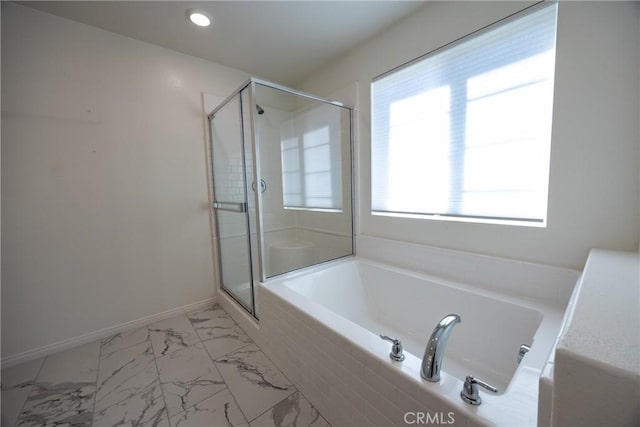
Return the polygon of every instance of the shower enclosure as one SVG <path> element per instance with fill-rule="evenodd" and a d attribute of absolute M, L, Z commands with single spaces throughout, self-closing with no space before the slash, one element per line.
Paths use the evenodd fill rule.
<path fill-rule="evenodd" d="M 213 205 L 216 228 L 217 266 L 222 289 L 258 319 L 258 304 L 255 291 L 257 281 L 265 281 L 270 277 L 319 263 L 354 254 L 352 174 L 352 109 L 338 102 L 327 100 L 258 79 L 251 79 L 208 114 L 213 185 Z"/>

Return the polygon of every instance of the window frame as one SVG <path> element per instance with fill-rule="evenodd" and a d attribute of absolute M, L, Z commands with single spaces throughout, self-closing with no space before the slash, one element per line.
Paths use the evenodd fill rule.
<path fill-rule="evenodd" d="M 422 87 L 424 92 L 446 86 L 451 87 L 451 111 L 457 114 L 450 114 L 451 128 L 455 126 L 454 122 L 463 124 L 457 129 L 462 129 L 450 143 L 459 147 L 465 146 L 467 104 L 471 101 L 466 97 L 467 91 L 467 82 L 470 78 L 518 61 L 530 58 L 545 51 L 529 48 L 520 52 L 516 61 L 510 59 L 498 64 L 494 62 L 486 64 L 485 68 L 475 68 L 463 77 L 455 72 L 457 85 L 453 85 L 449 73 L 443 72 L 440 78 L 429 81 L 429 85 Z M 370 164 L 371 203 L 370 210 L 371 215 L 391 217 L 438 220 L 537 227 L 543 228 L 547 226 L 549 210 L 549 194 L 551 167 L 551 162 L 549 158 L 546 184 L 547 188 L 546 197 L 545 213 L 542 219 L 536 218 L 470 215 L 436 212 L 415 212 L 384 210 L 374 210 L 373 205 L 374 194 L 373 189 L 374 162 L 372 145 Z M 525 8 L 454 40 L 372 78 L 370 86 L 371 94 L 371 133 L 373 141 L 375 107 L 374 102 L 373 87 L 376 82 L 425 60 L 444 51 L 448 50 L 527 15 L 549 7 L 555 7 L 555 20 L 554 49 L 557 45 L 558 1 L 543 1 Z M 457 171 L 458 176 L 464 174 L 464 161 L 465 149 L 460 150 L 451 150 L 460 154 L 464 158 L 450 163 Z M 396 101 L 407 99 L 405 95 L 398 94 L 388 99 L 389 105 Z M 458 186 L 454 190 L 461 194 L 463 179 L 457 179 Z M 553 126 L 553 94 L 551 107 L 550 130 Z M 390 123 L 390 110 L 385 110 L 386 124 Z M 388 124 L 384 130 L 388 133 L 381 138 L 390 138 L 390 128 Z M 551 152 L 552 132 L 549 134 L 549 157 Z M 482 51 L 473 52 L 473 57 L 482 57 Z M 528 86 L 522 85 L 506 89 L 505 91 Z M 553 81 L 556 76 L 555 70 L 556 60 L 554 59 Z M 462 108 L 456 109 L 455 104 L 462 104 Z M 473 59 L 469 62 L 479 63 L 478 59 Z M 383 148 L 389 150 L 388 144 Z M 555 83 L 552 90 L 555 94 Z M 460 203 L 462 198 L 455 200 Z M 474 99 L 479 99 L 483 96 Z"/>

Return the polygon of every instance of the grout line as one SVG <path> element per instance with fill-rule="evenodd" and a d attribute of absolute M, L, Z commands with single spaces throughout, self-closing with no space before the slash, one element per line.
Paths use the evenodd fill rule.
<path fill-rule="evenodd" d="M 271 407 L 270 407 L 255 417 L 250 421 L 248 422 L 250 423 L 254 421 L 263 415 L 274 409 L 277 406 L 295 394 L 300 392 L 295 388 L 294 387 L 294 391 L 279 401 Z"/>
<path fill-rule="evenodd" d="M 297 391 L 303 399 L 307 401 L 312 408 L 313 409 L 317 412 L 324 421 L 331 427 L 331 425 L 318 409 L 317 407 L 312 404 L 311 400 L 308 399 L 300 390 L 296 385 L 296 387 Z"/>
<path fill-rule="evenodd" d="M 310 405 L 314 409 L 315 409 L 322 418 L 327 424 L 331 425 L 322 414 L 310 400 L 306 398 L 295 383 L 289 379 L 273 360 L 267 355 L 259 345 L 252 340 L 256 346 L 265 356 L 278 370 L 286 379 L 290 384 L 294 386 L 295 391 L 299 393 Z M 292 393 L 272 407 L 266 411 L 259 415 L 260 416 L 266 412 L 272 409 L 286 399 L 291 397 Z M 256 418 L 250 421 L 255 421 Z M 243 328 L 238 325 L 241 329 Z M 244 330 L 242 331 L 246 334 Z"/>
<path fill-rule="evenodd" d="M 44 357 L 40 367 L 38 370 L 38 374 L 37 372 L 35 379 L 34 377 L 34 385 L 36 384 L 39 377 L 47 359 L 49 358 L 49 356 L 45 356 L 47 357 Z M 28 363 L 27 361 L 26 363 Z"/>
<path fill-rule="evenodd" d="M 91 425 L 94 426 L 95 424 L 96 407 L 96 403 L 99 386 L 98 382 L 100 377 L 99 375 L 100 371 L 101 364 L 102 348 L 102 344 L 103 339 L 99 339 L 99 343 L 100 349 L 99 347 L 98 364 L 96 374 L 95 389 L 93 402 L 92 409 L 92 420 Z"/>
<path fill-rule="evenodd" d="M 145 341 L 150 340 L 151 333 L 148 326 L 147 325 L 137 328 L 120 332 L 107 337 L 103 338 L 100 340 L 101 344 L 101 354 L 102 352 L 102 343 L 105 339 L 110 338 L 111 338 L 116 335 L 121 335 L 128 332 L 133 332 L 144 328 L 147 332 L 147 337 L 148 338 L 143 341 L 131 344 L 125 347 L 123 347 L 117 350 L 118 351 L 125 350 L 140 344 Z M 155 352 L 154 355 L 155 357 Z"/>
<path fill-rule="evenodd" d="M 190 318 L 184 312 L 173 317 L 164 320 L 178 319 L 176 318 L 184 317 L 187 321 L 190 328 L 191 326 L 194 336 L 199 340 L 191 344 L 185 344 L 185 346 L 181 348 L 175 349 L 170 352 L 163 354 L 156 355 L 155 348 L 152 342 L 152 347 L 154 358 L 155 359 L 161 358 L 183 350 L 192 347 L 192 346 L 201 342 L 201 340 L 195 328 L 192 323 Z M 177 331 L 172 328 L 151 329 L 150 325 L 148 325 L 149 335 L 149 339 L 151 339 L 151 334 L 154 332 L 158 333 L 161 332 L 165 334 L 169 330 L 176 333 L 182 337 L 184 332 L 188 333 L 190 331 Z"/>
<path fill-rule="evenodd" d="M 284 398 L 268 409 L 266 410 L 268 411 L 272 409 L 279 404 L 290 397 L 297 392 L 299 393 L 298 387 L 293 383 L 271 359 L 262 349 L 258 344 L 255 344 L 259 350 L 267 359 L 278 371 L 285 378 L 287 382 L 293 386 L 293 392 L 289 394 Z M 255 421 L 256 417 L 250 421 Z"/>
<path fill-rule="evenodd" d="M 297 387 L 282 371 L 271 359 L 256 342 L 252 339 L 252 343 L 246 345 L 230 353 L 232 353 L 241 350 L 241 349 L 249 346 L 250 345 L 255 345 L 258 349 L 272 364 L 288 382 L 292 385 L 294 389 L 292 392 L 272 406 L 267 409 L 262 413 L 261 413 L 249 421 L 246 417 L 245 415 L 245 417 L 248 421 L 250 423 L 254 421 L 259 417 L 271 410 L 276 406 L 283 402 L 283 401 L 287 399 L 297 392 L 299 393 L 299 391 Z M 235 324 L 248 336 L 245 331 L 240 327 L 242 326 Z M 231 318 L 228 313 L 224 312 Z M 308 400 L 307 401 L 311 404 Z"/>
<path fill-rule="evenodd" d="M 249 422 L 248 418 L 242 408 L 239 404 L 238 401 L 228 385 L 224 377 L 221 373 L 216 364 L 215 361 L 212 360 L 213 365 L 216 370 L 222 379 L 229 394 L 232 398 L 246 422 L 249 424 Z M 209 357 L 211 359 L 210 354 Z"/>
<path fill-rule="evenodd" d="M 45 356 L 42 361 L 42 362 L 34 379 L 33 378 L 33 382 L 34 383 L 29 386 L 29 391 L 23 403 L 13 424 L 14 427 L 17 427 L 20 417 L 29 398 L 29 397 L 33 391 L 33 387 L 37 384 L 37 380 L 40 375 L 46 360 L 49 356 Z M 24 362 L 27 363 L 29 362 Z"/>
<path fill-rule="evenodd" d="M 223 381 L 225 385 L 226 390 L 228 390 L 229 394 L 232 398 L 246 422 L 249 424 L 249 420 L 239 404 L 238 401 L 228 385 L 224 377 L 218 368 L 215 362 L 208 351 L 202 340 L 196 330 L 196 334 L 200 340 L 200 342 L 204 348 L 216 371 L 220 377 Z M 234 326 L 239 326 L 224 310 L 222 311 L 234 322 Z M 245 331 L 240 328 L 244 332 Z M 246 344 L 249 345 L 251 344 Z M 242 346 L 245 347 L 247 346 Z"/>
<path fill-rule="evenodd" d="M 184 348 L 175 351 L 170 354 L 184 350 L 200 344 L 211 361 L 214 368 L 224 383 L 224 388 L 196 402 L 188 408 L 181 411 L 174 415 L 178 415 L 186 412 L 200 403 L 211 398 L 224 391 L 228 391 L 246 421 L 247 418 L 241 408 L 231 391 L 223 376 L 221 374 L 203 342 L 204 342 L 198 333 L 197 329 L 193 324 L 187 313 L 184 313 L 195 333 L 195 334 L 199 341 Z M 171 424 L 171 418 L 169 417 L 164 390 L 159 374 L 159 369 L 157 365 L 157 359 L 163 357 L 167 356 L 166 354 L 156 358 L 155 351 L 154 352 L 154 360 L 156 364 L 156 368 L 158 373 L 158 378 L 165 404 L 165 410 L 170 426 Z M 199 312 L 209 310 L 212 308 L 210 307 L 197 311 Z"/>
<path fill-rule="evenodd" d="M 251 342 L 244 345 L 219 357 L 220 359 L 230 354 L 243 350 L 250 346 L 254 345 L 277 370 L 286 380 L 293 387 L 290 393 L 275 404 L 253 418 L 250 421 L 247 416 L 239 404 L 237 398 L 229 387 L 216 362 L 211 356 L 203 342 L 215 339 L 215 337 L 205 340 L 198 334 L 198 330 L 193 324 L 187 313 L 182 313 L 188 320 L 198 340 L 198 341 L 184 348 L 190 348 L 200 343 L 205 350 L 215 370 L 218 374 L 224 384 L 224 388 L 211 395 L 204 398 L 190 406 L 188 409 L 194 407 L 205 400 L 209 399 L 226 390 L 229 394 L 247 423 L 253 422 L 260 417 L 271 411 L 277 406 L 297 393 L 301 397 L 320 415 L 324 421 L 328 423 L 317 408 L 311 403 L 297 387 L 250 336 Z M 151 338 L 152 333 L 150 325 L 146 325 L 147 339 L 142 342 L 123 347 L 117 351 L 124 350 L 147 341 L 152 351 L 154 365 L 156 368 L 156 376 L 164 404 L 164 412 L 168 422 L 171 423 L 168 411 L 166 396 L 160 376 L 158 361 Z M 102 365 L 102 356 L 107 353 L 103 350 L 104 339 L 98 340 L 99 350 L 97 367 L 95 381 L 95 392 L 92 405 L 92 420 L 91 425 L 94 426 L 96 422 L 96 410 L 97 396 L 99 389 L 100 372 Z M 13 425 L 17 426 L 23 410 L 39 378 L 49 356 L 45 356 L 32 383 L 28 394 Z M 237 327 L 243 333 L 248 336 L 242 327 L 233 320 L 221 306 L 217 305 L 215 307 L 219 307 L 233 322 L 232 328 Z M 212 308 L 211 307 L 207 308 L 202 308 L 201 312 Z M 175 415 L 186 412 L 186 410 L 184 410 Z"/>
<path fill-rule="evenodd" d="M 215 362 L 229 355 L 230 354 L 238 352 L 244 349 L 249 346 L 254 345 L 258 348 L 259 352 L 260 351 L 262 350 L 254 343 L 256 342 L 253 342 L 246 344 L 241 347 L 238 348 L 225 354 L 214 360 L 212 359 Z"/>

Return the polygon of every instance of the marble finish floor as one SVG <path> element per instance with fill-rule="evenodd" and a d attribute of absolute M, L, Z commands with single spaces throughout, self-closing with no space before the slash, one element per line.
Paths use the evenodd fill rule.
<path fill-rule="evenodd" d="M 327 422 L 220 306 L 213 307 L 181 315 L 20 365 L 2 370 L 2 427 L 27 426 L 165 426 L 170 427 L 265 426 L 329 426 Z"/>

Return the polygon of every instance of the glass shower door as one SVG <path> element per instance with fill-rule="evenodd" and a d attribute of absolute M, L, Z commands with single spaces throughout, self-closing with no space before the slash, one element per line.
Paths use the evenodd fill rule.
<path fill-rule="evenodd" d="M 250 312 L 254 314 L 253 280 L 251 268 L 252 254 L 250 240 L 251 232 L 248 214 L 247 183 L 247 172 L 251 167 L 246 160 L 243 135 L 242 108 L 240 93 L 227 102 L 209 117 L 213 179 L 214 205 L 217 235 L 216 235 L 219 263 L 219 275 L 222 287 L 227 292 Z"/>

